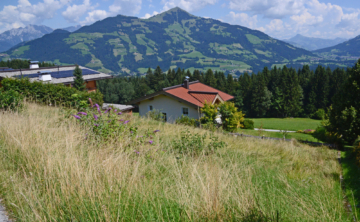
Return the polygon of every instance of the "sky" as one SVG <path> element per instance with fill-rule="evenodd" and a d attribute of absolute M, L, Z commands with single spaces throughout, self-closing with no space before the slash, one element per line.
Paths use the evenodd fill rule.
<path fill-rule="evenodd" d="M 275 38 L 282 39 L 287 39 L 299 34 L 306 36 L 330 39 L 339 37 L 349 39 L 360 35 L 360 0 L 354 0 L 240 0 L 0 0 L 0 33 L 15 28 L 24 27 L 29 24 L 49 26 L 54 29 L 78 25 L 89 25 L 99 20 L 120 14 L 142 18 L 148 18 L 177 6 L 196 16 L 217 19 L 223 22 L 259 30 Z"/>

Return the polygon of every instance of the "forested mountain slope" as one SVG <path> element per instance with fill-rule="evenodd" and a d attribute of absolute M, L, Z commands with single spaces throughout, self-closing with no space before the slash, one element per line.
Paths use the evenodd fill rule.
<path fill-rule="evenodd" d="M 192 15 L 176 7 L 166 12 L 147 19 L 142 19 L 120 15 L 99 21 L 89 26 L 83 27 L 73 33 L 54 33 L 46 35 L 41 38 L 29 42 L 18 48 L 11 49 L 8 53 L 11 57 L 25 58 L 63 63 L 75 63 L 106 72 L 145 73 L 148 67 L 155 68 L 158 64 L 165 70 L 171 67 L 190 68 L 203 70 L 210 69 L 221 71 L 259 71 L 265 66 L 271 66 L 275 64 L 285 64 L 298 63 L 316 57 L 311 52 L 297 48 L 287 43 L 272 38 L 262 32 L 235 25 L 231 25 L 217 20 L 198 17 Z"/>
<path fill-rule="evenodd" d="M 359 58 L 360 56 L 360 35 L 356 37 L 345 42 L 332 47 L 324 48 L 326 49 L 321 49 L 314 51 L 316 53 L 320 55 L 331 55 L 338 56 L 355 57 Z"/>

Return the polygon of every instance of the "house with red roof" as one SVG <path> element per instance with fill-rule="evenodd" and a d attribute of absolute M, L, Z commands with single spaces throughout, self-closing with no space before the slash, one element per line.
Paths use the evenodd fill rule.
<path fill-rule="evenodd" d="M 213 104 L 218 104 L 233 99 L 233 96 L 197 81 L 190 82 L 187 78 L 182 84 L 166 88 L 164 88 L 160 91 L 129 102 L 128 104 L 138 105 L 139 109 L 139 116 L 145 116 L 149 111 L 158 110 L 163 113 L 164 117 L 167 122 L 175 122 L 175 120 L 183 115 L 192 118 L 199 119 L 201 116 L 200 109 L 204 106 L 205 102 Z"/>

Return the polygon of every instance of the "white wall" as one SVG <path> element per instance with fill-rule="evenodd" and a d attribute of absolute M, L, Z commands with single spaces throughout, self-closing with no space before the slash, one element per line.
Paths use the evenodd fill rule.
<path fill-rule="evenodd" d="M 139 107 L 139 115 L 144 117 L 149 110 L 149 106 L 152 105 L 154 109 L 159 110 L 162 112 L 167 114 L 167 121 L 171 123 L 175 122 L 176 119 L 182 115 L 182 108 L 188 108 L 189 114 L 187 115 L 191 118 L 198 119 L 199 117 L 198 110 L 191 106 L 167 96 L 163 95 L 158 95 L 160 96 L 156 96 L 153 100 L 144 100 L 140 102 Z"/>

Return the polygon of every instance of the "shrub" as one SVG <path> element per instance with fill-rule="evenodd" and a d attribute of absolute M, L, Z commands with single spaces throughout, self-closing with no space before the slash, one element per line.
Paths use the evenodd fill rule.
<path fill-rule="evenodd" d="M 243 124 L 243 128 L 246 129 L 252 129 L 253 131 L 254 127 L 254 121 L 249 119 L 245 119 Z"/>
<path fill-rule="evenodd" d="M 326 116 L 325 110 L 323 109 L 319 109 L 313 114 L 312 114 L 311 118 L 313 119 L 324 120 Z"/>
<path fill-rule="evenodd" d="M 2 89 L 0 89 L 0 109 L 9 110 L 14 110 L 12 111 L 21 110 L 23 106 L 23 104 L 22 104 L 24 97 L 20 93 L 13 90 L 5 91 Z"/>
<path fill-rule="evenodd" d="M 85 111 L 70 115 L 72 116 L 79 121 L 79 122 L 88 132 L 87 136 L 94 136 L 96 140 L 104 141 L 111 140 L 117 140 L 127 138 L 132 138 L 135 143 L 148 143 L 153 144 L 153 136 L 160 130 L 156 130 L 152 132 L 148 132 L 143 136 L 138 136 L 138 128 L 134 126 L 130 123 L 130 120 L 126 120 L 127 116 L 116 110 L 111 107 L 104 111 L 102 111 L 99 105 L 95 104 L 94 106 L 86 109 Z"/>
<path fill-rule="evenodd" d="M 189 126 L 198 127 L 200 124 L 199 120 L 182 115 L 182 116 L 177 119 L 176 120 L 176 124 L 185 125 Z"/>
<path fill-rule="evenodd" d="M 318 139 L 318 140 L 333 144 L 338 144 L 336 145 L 342 146 L 342 142 L 341 137 L 337 134 L 332 133 L 327 130 L 325 126 L 320 126 L 313 132 L 312 136 Z"/>
<path fill-rule="evenodd" d="M 18 79 L 6 78 L 1 81 L 4 91 L 12 90 L 17 92 L 23 95 L 29 99 L 38 102 L 42 103 L 60 105 L 68 107 L 79 107 L 81 102 L 87 104 L 88 98 L 92 98 L 93 102 L 102 105 L 103 101 L 103 95 L 98 91 L 89 93 L 84 91 L 80 91 L 74 88 L 66 86 L 62 84 L 50 84 L 36 81 L 31 83 L 28 78 Z"/>
<path fill-rule="evenodd" d="M 354 146 L 354 151 L 356 162 L 356 163 L 360 168 L 360 138 L 359 138 L 355 141 Z"/>
<path fill-rule="evenodd" d="M 153 109 L 155 110 L 149 111 L 146 115 L 146 117 L 157 121 L 165 121 L 164 119 L 164 115 L 162 114 L 160 110 Z"/>
<path fill-rule="evenodd" d="M 219 105 L 219 113 L 221 116 L 222 125 L 224 130 L 230 131 L 233 132 L 237 129 L 241 127 L 243 127 L 244 117 L 245 116 L 241 111 L 237 111 L 237 108 L 233 102 L 224 102 Z"/>
<path fill-rule="evenodd" d="M 311 129 L 307 129 L 302 131 L 304 132 L 302 133 L 307 134 L 312 134 L 316 131 Z"/>
<path fill-rule="evenodd" d="M 300 130 L 296 131 L 296 133 L 304 133 L 304 131 L 303 130 Z"/>
<path fill-rule="evenodd" d="M 200 119 L 202 123 L 206 124 L 209 123 L 215 123 L 215 120 L 218 114 L 218 110 L 216 105 L 205 102 L 204 106 L 205 107 L 201 108 L 201 112 L 203 115 L 204 116 Z"/>
<path fill-rule="evenodd" d="M 191 134 L 190 131 L 182 131 L 181 134 L 181 139 L 179 140 L 173 140 L 173 146 L 175 151 L 176 151 L 180 154 L 185 155 L 196 156 L 202 153 L 206 154 L 214 153 L 217 149 L 225 147 L 225 143 L 223 141 L 219 141 L 219 138 L 213 135 L 210 135 L 211 142 L 210 143 L 206 143 L 207 134 L 202 135 L 198 134 Z"/>

